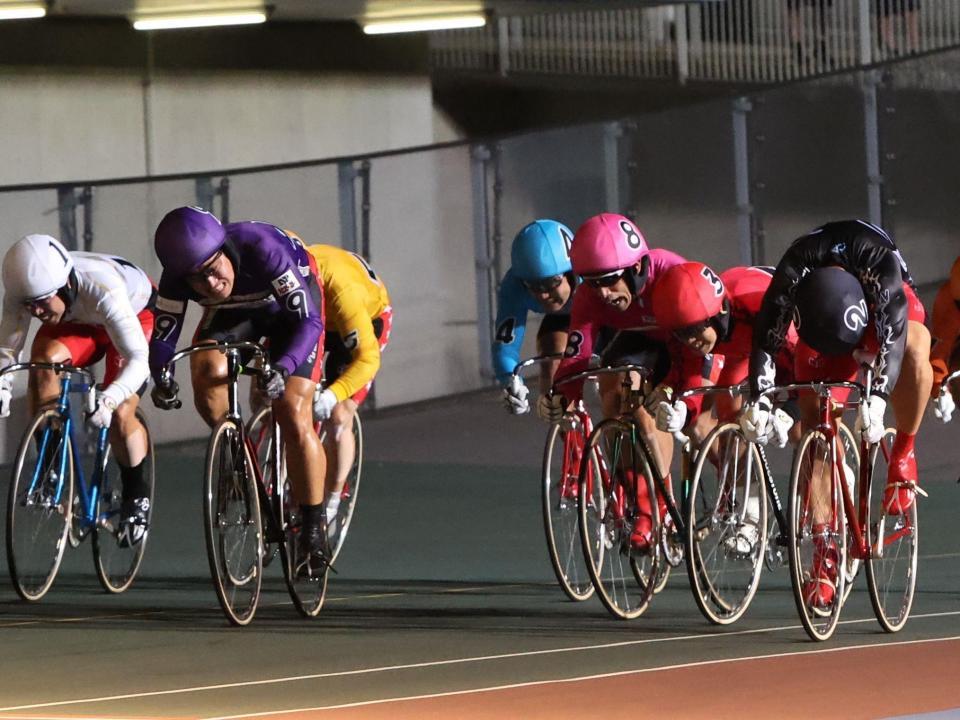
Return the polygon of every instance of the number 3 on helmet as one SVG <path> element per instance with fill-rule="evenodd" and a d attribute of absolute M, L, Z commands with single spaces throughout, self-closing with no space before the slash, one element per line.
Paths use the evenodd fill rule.
<path fill-rule="evenodd" d="M 590 218 L 580 226 L 573 240 L 570 254 L 574 272 L 582 276 L 595 275 L 632 267 L 648 255 L 649 249 L 643 235 L 629 219 L 622 215 L 607 213 L 602 213 Z"/>
<path fill-rule="evenodd" d="M 652 291 L 652 305 L 657 325 L 669 330 L 676 330 L 707 321 L 722 311 L 725 297 L 725 290 L 722 280 L 711 268 L 704 264 L 695 262 L 687 262 L 672 267 L 658 277 Z"/>

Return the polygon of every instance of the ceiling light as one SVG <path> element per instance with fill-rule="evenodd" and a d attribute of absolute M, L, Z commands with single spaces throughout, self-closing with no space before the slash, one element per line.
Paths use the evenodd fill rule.
<path fill-rule="evenodd" d="M 437 31 L 468 28 L 483 27 L 486 23 L 486 16 L 481 13 L 473 13 L 469 14 L 386 19 L 367 22 L 363 24 L 363 32 L 368 35 L 410 32 Z"/>
<path fill-rule="evenodd" d="M 133 19 L 133 27 L 138 30 L 156 30 L 223 26 L 230 25 L 260 24 L 266 21 L 267 15 L 265 8 L 249 8 L 215 11 L 181 12 L 154 12 L 140 14 Z"/>
<path fill-rule="evenodd" d="M 47 8 L 45 2 L 16 2 L 14 3 L 6 3 L 0 4 L 0 20 L 7 20 L 40 18 L 46 16 Z"/>

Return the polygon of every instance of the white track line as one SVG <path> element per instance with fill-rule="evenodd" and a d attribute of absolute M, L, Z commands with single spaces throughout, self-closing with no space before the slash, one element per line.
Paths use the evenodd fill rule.
<path fill-rule="evenodd" d="M 913 640 L 882 643 L 871 643 L 852 646 L 780 653 L 701 661 L 671 665 L 550 680 L 534 681 L 456 691 L 389 698 L 333 705 L 222 716 L 209 716 L 200 720 L 238 720 L 244 718 L 267 717 L 274 715 L 303 712 L 343 709 L 390 703 L 491 692 L 559 683 L 570 683 L 649 673 L 732 663 L 774 659 L 804 655 L 844 652 L 854 650 L 874 648 L 887 648 L 899 646 L 960 640 L 960 635 L 942 638 Z"/>
<path fill-rule="evenodd" d="M 608 643 L 509 653 L 413 663 L 291 676 L 268 679 L 244 681 L 106 696 L 2 707 L 0 712 L 97 703 L 140 698 L 174 695 L 287 683 L 418 669 L 576 652 L 584 652 L 663 643 L 781 632 L 803 629 L 800 624 L 735 631 L 722 631 L 699 634 L 623 641 Z M 960 610 L 911 616 L 913 620 L 960 615 Z M 875 622 L 875 617 L 841 621 L 840 625 L 848 625 Z M 807 653 L 820 651 L 797 651 Z M 886 644 L 878 641 L 878 645 Z"/>

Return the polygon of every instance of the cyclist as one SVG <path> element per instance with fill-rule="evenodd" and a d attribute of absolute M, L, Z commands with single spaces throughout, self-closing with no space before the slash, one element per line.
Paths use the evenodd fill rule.
<path fill-rule="evenodd" d="M 896 431 L 882 504 L 891 515 L 904 512 L 913 504 L 918 476 L 913 442 L 932 386 L 932 370 L 929 362 L 930 334 L 924 325 L 925 313 L 906 265 L 891 237 L 882 229 L 862 220 L 831 222 L 793 241 L 778 265 L 755 326 L 750 368 L 751 401 L 741 415 L 741 424 L 747 436 L 764 434 L 770 411 L 769 401 L 758 397 L 761 391 L 774 385 L 775 366 L 772 359 L 782 346 L 790 320 L 795 318 L 800 339 L 795 358 L 795 377 L 798 382 L 817 380 L 855 380 L 862 363 L 871 364 L 874 372 L 869 401 L 861 406 L 856 426 L 872 444 L 882 439 L 887 398 L 893 402 Z M 825 540 L 818 548 L 816 577 L 811 579 L 807 594 L 813 606 L 824 608 L 832 602 L 837 568 L 835 549 Z M 817 424 L 817 399 L 806 394 L 799 401 L 804 428 Z M 835 399 L 841 402 L 847 393 L 835 393 Z M 832 518 L 816 518 L 824 525 Z"/>
<path fill-rule="evenodd" d="M 544 313 L 536 337 L 538 354 L 561 354 L 565 348 L 570 318 L 570 302 L 578 281 L 573 271 L 568 254 L 574 233 L 564 225 L 554 220 L 542 219 L 526 225 L 514 238 L 511 249 L 511 268 L 505 273 L 499 288 L 495 338 L 492 347 L 493 365 L 497 380 L 503 388 L 503 404 L 510 413 L 517 415 L 529 412 L 528 389 L 522 379 L 512 374 L 519 360 L 529 312 Z M 541 396 L 549 390 L 558 361 L 542 366 L 540 378 Z"/>
<path fill-rule="evenodd" d="M 168 411 L 177 405 L 178 384 L 172 378 L 167 384 L 161 371 L 174 354 L 189 299 L 205 307 L 196 335 L 196 341 L 269 340 L 271 372 L 260 379 L 261 389 L 272 402 L 274 415 L 283 433 L 288 471 L 301 514 L 300 552 L 307 560 L 300 571 L 320 572 L 328 556 L 324 529 L 323 484 L 326 468 L 325 454 L 313 426 L 313 396 L 319 378 L 323 337 L 323 297 L 314 260 L 296 237 L 266 222 L 239 222 L 222 225 L 214 215 L 197 207 L 180 207 L 166 214 L 155 232 L 155 249 L 163 268 L 159 290 L 155 328 L 150 347 L 150 367 L 156 384 L 151 395 L 157 407 Z M 212 351 L 190 356 L 195 408 L 211 427 L 221 419 L 227 411 L 226 356 Z"/>
<path fill-rule="evenodd" d="M 651 311 L 651 294 L 657 278 L 669 268 L 684 262 L 684 258 L 666 249 L 649 249 L 644 238 L 632 221 L 622 215 L 602 213 L 587 220 L 575 233 L 570 253 L 573 271 L 584 280 L 574 293 L 565 357 L 556 372 L 555 382 L 587 368 L 597 340 L 604 329 L 618 331 L 602 351 L 601 364 L 610 365 L 629 363 L 648 367 L 652 372 L 651 383 L 655 385 L 665 378 L 670 364 L 666 332 L 655 327 L 655 318 Z M 657 430 L 653 418 L 645 408 L 639 408 L 635 415 L 664 477 L 668 477 L 673 448 L 673 437 Z M 551 395 L 542 395 L 538 403 L 540 416 L 551 422 L 559 421 L 570 404 L 580 398 L 583 383 L 566 383 Z M 638 483 L 638 515 L 630 541 L 639 551 L 648 548 L 652 540 L 651 502 L 643 493 L 644 483 Z M 621 402 L 621 382 L 615 376 L 601 376 L 600 391 L 603 413 L 607 418 L 619 414 Z"/>
<path fill-rule="evenodd" d="M 763 296 L 772 281 L 773 268 L 754 266 L 730 268 L 719 275 L 704 263 L 688 262 L 669 268 L 658 280 L 653 290 L 652 305 L 657 325 L 671 332 L 682 348 L 672 354 L 674 361 L 665 384 L 678 391 L 709 385 L 732 386 L 743 382 L 748 378 L 753 329 Z M 672 433 L 692 424 L 695 437 L 702 440 L 713 424 L 704 395 L 695 395 L 683 400 L 661 401 L 656 410 L 657 429 Z M 794 403 L 788 403 L 773 413 L 770 431 L 777 445 L 783 447 L 799 413 Z M 777 374 L 792 377 L 793 355 L 798 337 L 792 324 L 777 359 Z M 731 420 L 739 409 L 739 402 L 726 397 L 718 397 L 713 411 L 718 418 Z"/>
<path fill-rule="evenodd" d="M 960 308 L 960 257 L 952 265 L 949 279 L 939 289 L 933 304 L 931 332 L 934 340 L 930 355 L 930 361 L 933 371 L 932 402 L 934 415 L 945 423 L 950 421 L 956 408 L 953 388 L 939 391 L 945 378 L 960 367 Z"/>
<path fill-rule="evenodd" d="M 315 261 L 324 291 L 326 329 L 324 344 L 325 361 L 324 366 L 325 389 L 318 385 L 314 398 L 314 419 L 327 423 L 326 441 L 327 465 L 325 484 L 325 520 L 331 529 L 339 507 L 343 489 L 355 456 L 355 443 L 352 427 L 357 410 L 368 394 L 381 362 L 381 354 L 389 342 L 393 319 L 393 311 L 386 287 L 371 266 L 359 255 L 328 245 L 314 245 L 306 248 Z"/>
<path fill-rule="evenodd" d="M 31 345 L 31 361 L 65 363 L 85 368 L 106 356 L 104 388 L 97 393 L 95 407 L 88 419 L 97 428 L 109 427 L 109 438 L 119 466 L 122 485 L 120 543 L 129 546 L 141 540 L 148 526 L 150 513 L 150 489 L 144 476 L 144 463 L 148 450 L 147 432 L 135 414 L 148 377 L 148 338 L 153 329 L 155 289 L 144 271 L 122 258 L 98 253 L 68 252 L 60 242 L 49 235 L 33 234 L 19 239 L 5 254 L 2 270 L 5 292 L 0 333 L 0 369 L 17 362 L 24 345 L 31 317 L 43 323 Z M 29 376 L 28 391 L 31 413 L 56 400 L 60 392 L 58 376 L 50 370 L 33 370 Z M 6 375 L 0 381 L 0 417 L 9 417 L 13 382 Z"/>

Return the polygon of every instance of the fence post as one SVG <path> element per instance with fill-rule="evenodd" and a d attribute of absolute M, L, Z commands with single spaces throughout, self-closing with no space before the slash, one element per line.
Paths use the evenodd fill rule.
<path fill-rule="evenodd" d="M 490 349 L 493 339 L 493 309 L 495 284 L 491 277 L 493 262 L 490 251 L 490 238 L 488 165 L 492 157 L 489 147 L 485 145 L 473 145 L 470 150 L 472 178 L 474 254 L 476 285 L 477 327 L 479 354 L 479 366 L 481 377 L 487 380 L 493 379 L 493 370 Z"/>
<path fill-rule="evenodd" d="M 882 194 L 884 181 L 881 169 L 878 109 L 878 86 L 880 82 L 878 70 L 866 70 L 862 76 L 863 112 L 867 188 L 868 214 L 869 222 L 883 227 L 883 217 Z"/>
<path fill-rule="evenodd" d="M 684 5 L 676 6 L 674 29 L 675 36 L 674 40 L 676 55 L 677 79 L 681 85 L 685 84 L 689 76 L 689 46 L 687 34 L 687 16 L 688 8 Z"/>
<path fill-rule="evenodd" d="M 620 139 L 624 133 L 621 123 L 617 122 L 605 123 L 603 129 L 603 143 L 605 203 L 604 211 L 622 213 L 622 195 L 620 185 Z"/>
<path fill-rule="evenodd" d="M 76 219 L 75 211 L 77 202 L 74 186 L 59 186 L 57 190 L 58 211 L 60 240 L 68 250 L 75 250 L 79 249 L 78 245 Z"/>
<path fill-rule="evenodd" d="M 732 100 L 732 122 L 735 181 L 735 194 L 737 213 L 738 245 L 741 264 L 750 265 L 755 263 L 753 249 L 753 209 L 750 196 L 750 180 L 748 134 L 748 115 L 752 109 L 751 102 L 745 96 Z"/>
<path fill-rule="evenodd" d="M 497 17 L 498 66 L 499 74 L 505 78 L 510 70 L 510 47 L 509 26 L 510 18 L 505 16 Z"/>
<path fill-rule="evenodd" d="M 352 161 L 340 161 L 338 165 L 338 186 L 340 233 L 340 244 L 343 249 L 357 253 L 360 249 L 357 234 L 356 199 L 355 180 L 357 173 Z"/>
<path fill-rule="evenodd" d="M 871 0 L 857 0 L 857 12 L 859 43 L 859 61 L 862 66 L 870 65 L 872 61 L 872 47 L 873 45 L 870 18 L 871 20 Z"/>

